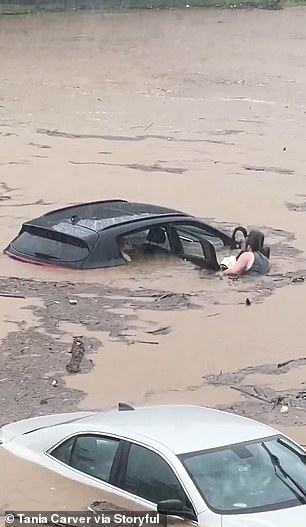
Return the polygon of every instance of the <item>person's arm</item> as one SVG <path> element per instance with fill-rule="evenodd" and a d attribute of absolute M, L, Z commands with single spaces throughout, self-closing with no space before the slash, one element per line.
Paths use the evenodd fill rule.
<path fill-rule="evenodd" d="M 127 263 L 128 261 L 128 263 L 132 261 L 131 257 L 124 251 L 122 250 L 121 252 L 122 256 Z"/>
<path fill-rule="evenodd" d="M 252 252 L 243 252 L 245 253 L 241 254 L 234 266 L 229 269 L 225 270 L 222 275 L 227 275 L 238 276 L 242 274 L 248 270 L 251 266 L 253 262 L 254 258 L 254 256 Z"/>

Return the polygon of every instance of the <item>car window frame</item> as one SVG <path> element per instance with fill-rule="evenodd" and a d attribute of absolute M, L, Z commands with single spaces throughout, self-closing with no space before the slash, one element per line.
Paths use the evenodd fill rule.
<path fill-rule="evenodd" d="M 160 227 L 165 229 L 170 248 L 169 255 L 171 255 L 181 259 L 185 259 L 184 254 L 180 254 L 178 247 L 178 240 L 179 236 L 174 227 L 189 225 L 194 226 L 203 230 L 207 230 L 211 231 L 212 235 L 218 237 L 226 248 L 227 244 L 226 243 L 227 235 L 208 225 L 204 225 L 196 220 L 186 221 L 186 218 L 182 218 L 175 220 L 170 218 L 167 220 L 160 220 L 141 227 L 122 231 L 116 237 L 116 243 L 118 252 L 120 255 L 120 240 L 130 235 L 156 227 Z M 218 271 L 220 268 L 217 260 L 217 256 L 215 247 L 211 241 L 203 236 L 203 240 L 199 238 L 198 240 L 202 249 L 203 256 L 186 258 L 191 262 L 202 268 L 214 271 Z M 193 237 L 198 237 L 194 233 Z M 207 252 L 209 253 L 207 258 Z"/>
<path fill-rule="evenodd" d="M 133 234 L 156 227 L 161 227 L 165 229 L 168 238 L 170 249 L 172 254 L 177 255 L 175 248 L 176 247 L 173 235 L 173 228 L 188 225 L 196 227 L 203 231 L 206 230 L 210 232 L 212 236 L 214 236 L 222 241 L 224 248 L 228 247 L 228 234 L 224 233 L 216 228 L 210 225 L 192 218 L 186 217 L 180 217 L 179 219 L 165 218 L 160 218 L 152 222 L 148 222 L 144 225 L 136 227 L 131 228 L 122 230 L 116 235 L 116 243 L 119 251 L 119 243 L 120 239 Z"/>
<path fill-rule="evenodd" d="M 183 244 L 180 238 L 180 234 L 177 232 L 181 228 L 188 227 L 188 225 L 200 228 L 204 231 L 206 229 L 198 222 L 184 222 L 181 220 L 174 223 L 169 224 L 169 238 L 173 246 L 173 254 L 180 258 L 191 262 L 203 269 L 215 271 L 219 271 L 220 267 L 217 258 L 217 254 L 215 246 L 210 239 L 203 236 L 202 240 L 198 234 L 190 233 L 191 236 L 196 239 L 200 246 L 203 254 L 199 256 L 185 253 Z M 219 235 L 217 230 L 215 237 L 219 238 L 223 244 L 223 248 L 225 248 L 224 240 Z M 215 229 L 213 229 L 212 235 L 215 235 Z"/>
<path fill-rule="evenodd" d="M 186 219 L 180 218 L 182 219 L 170 221 L 169 225 L 174 228 L 179 228 L 180 226 L 184 227 L 185 226 L 193 226 L 203 231 L 208 231 L 211 235 L 213 237 L 219 238 L 223 244 L 223 248 L 226 248 L 228 245 L 227 241 L 228 239 L 228 235 L 206 223 L 202 223 L 196 220 L 191 219 L 186 221 Z M 197 236 L 196 234 L 192 234 L 193 236 Z"/>
<path fill-rule="evenodd" d="M 59 464 L 66 468 L 79 474 L 83 477 L 89 478 L 112 490 L 118 491 L 126 495 L 134 502 L 142 502 L 155 511 L 157 507 L 155 503 L 123 489 L 119 485 L 125 474 L 127 465 L 129 451 L 132 444 L 145 448 L 160 456 L 168 465 L 178 480 L 191 504 L 195 519 L 194 518 L 193 523 L 198 524 L 198 520 L 201 509 L 195 505 L 195 501 L 175 466 L 158 450 L 141 442 L 129 439 L 123 436 L 92 431 L 85 431 L 80 433 L 75 432 L 68 435 L 58 441 L 42 453 L 54 462 Z M 119 441 L 119 445 L 115 454 L 109 482 L 100 479 L 85 473 L 69 465 L 54 457 L 51 453 L 60 446 L 72 438 L 77 439 L 77 437 L 90 435 L 98 435 L 101 438 L 111 439 Z M 205 503 L 195 484 L 178 456 L 176 456 L 182 468 L 194 489 L 200 498 L 201 502 Z M 183 517 L 184 522 L 191 523 Z"/>
<path fill-rule="evenodd" d="M 126 237 L 144 231 L 149 230 L 156 227 L 164 228 L 167 236 L 170 249 L 169 254 L 175 254 L 173 250 L 173 243 L 170 230 L 169 231 L 169 226 L 171 222 L 159 219 L 158 221 L 152 223 L 148 223 L 140 227 L 127 230 L 123 231 L 116 235 L 116 243 L 119 252 L 120 250 L 120 246 L 119 242 Z"/>
<path fill-rule="evenodd" d="M 181 478 L 178 472 L 175 468 L 163 454 L 159 451 L 145 444 L 139 443 L 135 441 L 129 440 L 125 440 L 126 446 L 123 453 L 122 460 L 122 468 L 117 488 L 121 491 L 128 494 L 137 500 L 141 500 L 147 503 L 156 508 L 158 504 L 146 498 L 140 496 L 122 488 L 120 485 L 126 475 L 129 455 L 130 450 L 132 445 L 144 448 L 149 451 L 159 456 L 167 465 L 172 472 L 179 483 L 182 489 L 189 501 L 192 507 L 192 512 L 194 515 L 194 522 L 198 523 L 198 518 L 197 509 L 191 496 L 189 492 Z M 194 484 L 185 468 L 182 463 L 182 468 L 187 472 L 190 482 Z"/>
<path fill-rule="evenodd" d="M 126 448 L 125 444 L 125 440 L 120 437 L 99 432 L 89 431 L 85 431 L 87 432 L 75 433 L 65 437 L 65 439 L 60 441 L 43 453 L 55 462 L 60 464 L 65 467 L 82 475 L 82 476 L 90 478 L 102 484 L 108 485 L 115 488 L 119 488 L 116 484 L 117 480 L 121 477 L 121 459 Z M 112 441 L 118 442 L 118 446 L 114 456 L 110 473 L 109 481 L 106 481 L 78 469 L 56 458 L 52 454 L 55 450 L 73 438 L 74 439 L 69 459 L 69 461 L 78 438 L 83 437 L 87 437 L 89 436 L 96 436 L 101 439 L 114 440 Z"/>

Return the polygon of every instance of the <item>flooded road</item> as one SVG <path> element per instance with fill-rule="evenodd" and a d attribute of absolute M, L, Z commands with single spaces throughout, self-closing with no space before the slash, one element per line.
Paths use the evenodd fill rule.
<path fill-rule="evenodd" d="M 0 98 L 0 247 L 4 248 L 17 233 L 22 222 L 60 206 L 90 200 L 120 198 L 163 205 L 222 222 L 266 227 L 268 244 L 275 228 L 296 235 L 291 246 L 302 251 L 297 259 L 288 252 L 285 259 L 272 252 L 273 273 L 303 270 L 306 246 L 303 206 L 306 190 L 305 170 L 306 68 L 306 47 L 305 8 L 280 11 L 230 11 L 198 10 L 104 14 L 81 13 L 0 18 L 0 49 L 1 71 Z M 133 266 L 92 272 L 56 271 L 18 263 L 0 254 L 0 277 L 74 283 L 85 293 L 84 283 L 103 287 L 139 291 L 146 289 L 196 295 L 197 309 L 156 310 L 153 301 L 144 309 L 119 299 L 110 309 L 119 316 L 135 318 L 133 331 L 127 322 L 122 330 L 132 335 L 123 343 L 105 327 L 92 329 L 90 335 L 104 343 L 90 356 L 94 364 L 92 371 L 65 378 L 67 387 L 84 391 L 81 408 L 105 408 L 115 406 L 120 399 L 134 404 L 187 403 L 216 406 L 238 404 L 244 396 L 227 386 L 205 385 L 202 376 L 254 365 L 277 363 L 305 356 L 304 316 L 306 305 L 304 285 L 291 285 L 276 291 L 262 303 L 256 303 L 256 285 L 250 291 L 243 281 L 239 285 L 204 277 L 202 273 L 181 262 L 161 267 L 154 263 L 142 268 Z M 33 497 L 27 486 L 32 477 L 40 487 L 40 469 L 21 470 L 22 464 L 1 454 L 1 464 L 10 476 L 1 490 L 1 507 L 54 508 L 83 506 L 98 498 L 97 493 L 62 482 Z M 74 334 L 88 335 L 79 318 L 54 309 L 54 302 L 65 300 L 48 292 L 45 316 L 28 306 L 42 306 L 42 296 L 27 289 L 26 299 L 0 299 L 0 337 L 4 339 L 13 331 L 31 329 L 47 335 L 56 329 L 44 325 L 43 316 L 59 320 L 61 347 L 68 346 Z M 265 376 L 259 381 L 279 389 L 303 388 L 305 365 L 275 377 Z M 306 445 L 306 429 L 280 415 L 279 427 Z M 170 333 L 157 337 L 146 333 L 152 328 L 169 327 Z M 251 308 L 245 307 L 245 296 L 251 297 Z M 6 374 L 0 377 L 5 392 Z M 14 406 L 22 412 L 21 401 Z M 2 405 L 11 404 L 0 397 Z"/>

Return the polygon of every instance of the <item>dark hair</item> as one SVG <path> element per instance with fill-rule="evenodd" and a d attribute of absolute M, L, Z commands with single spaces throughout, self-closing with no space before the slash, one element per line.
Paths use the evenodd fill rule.
<path fill-rule="evenodd" d="M 264 244 L 264 234 L 260 231 L 255 230 L 251 230 L 248 235 L 248 236 L 246 240 L 246 248 L 250 248 L 253 252 L 261 252 L 263 248 Z"/>

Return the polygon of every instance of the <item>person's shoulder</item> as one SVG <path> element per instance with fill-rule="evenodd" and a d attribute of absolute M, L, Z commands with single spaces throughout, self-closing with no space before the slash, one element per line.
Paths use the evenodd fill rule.
<path fill-rule="evenodd" d="M 252 252 L 246 251 L 241 254 L 238 259 L 239 262 L 249 262 L 252 258 L 253 260 L 253 254 Z"/>

